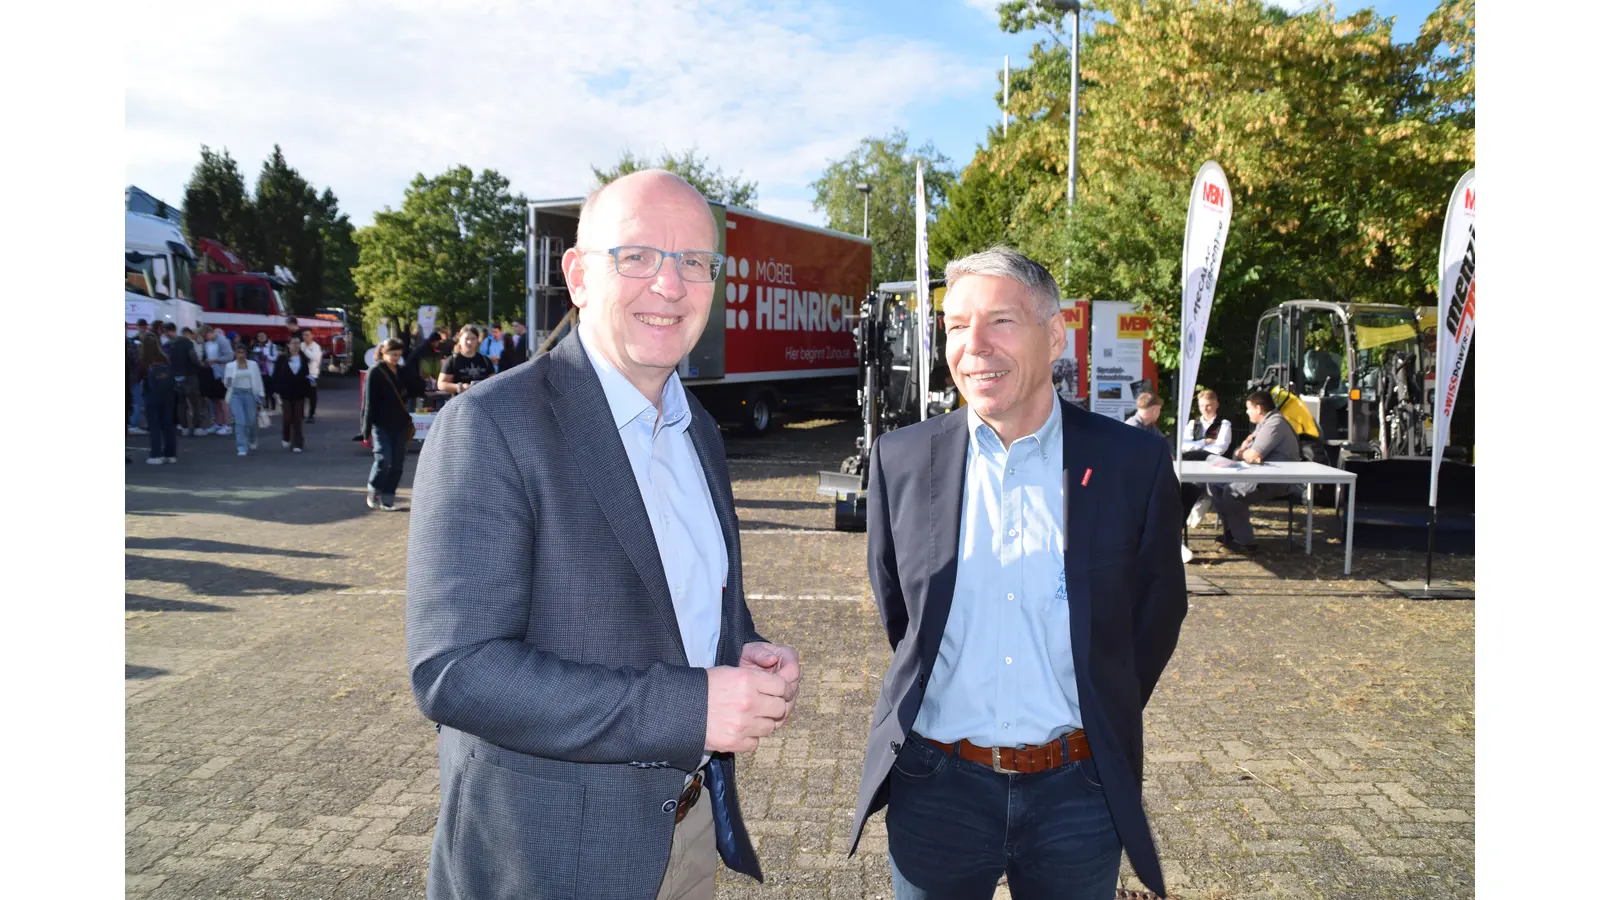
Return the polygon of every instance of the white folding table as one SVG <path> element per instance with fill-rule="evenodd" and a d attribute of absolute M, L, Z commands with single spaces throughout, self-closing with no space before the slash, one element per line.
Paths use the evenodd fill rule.
<path fill-rule="evenodd" d="M 1346 501 L 1345 574 L 1350 575 L 1353 549 L 1353 512 L 1355 501 L 1356 473 L 1308 461 L 1270 462 L 1257 465 L 1240 464 L 1230 467 L 1215 466 L 1209 461 L 1194 461 L 1178 460 L 1174 464 L 1179 482 L 1204 483 L 1304 484 L 1307 489 L 1306 554 L 1310 554 L 1314 507 L 1311 486 L 1315 484 L 1327 483 L 1348 489 L 1349 495 Z"/>

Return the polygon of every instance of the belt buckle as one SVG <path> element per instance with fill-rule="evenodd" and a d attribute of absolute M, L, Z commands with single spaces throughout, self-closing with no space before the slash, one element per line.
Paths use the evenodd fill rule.
<path fill-rule="evenodd" d="M 1001 774 L 1021 774 L 1019 770 L 1007 769 L 1001 765 L 1000 747 L 996 746 L 991 748 L 991 765 L 994 772 Z"/>

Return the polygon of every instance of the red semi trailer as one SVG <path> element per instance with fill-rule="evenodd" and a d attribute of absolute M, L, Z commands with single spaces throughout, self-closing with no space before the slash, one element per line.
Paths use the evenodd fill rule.
<path fill-rule="evenodd" d="M 738 424 L 759 435 L 772 427 L 777 412 L 828 403 L 852 407 L 856 402 L 857 360 L 854 332 L 860 304 L 871 283 L 871 243 L 864 238 L 719 203 L 711 203 L 718 235 L 715 249 L 727 258 L 715 287 L 713 308 L 704 334 L 678 369 L 681 380 L 721 422 Z M 559 260 L 576 241 L 577 216 L 584 198 L 531 201 L 528 208 L 528 326 L 536 348 L 558 329 L 571 307 Z"/>

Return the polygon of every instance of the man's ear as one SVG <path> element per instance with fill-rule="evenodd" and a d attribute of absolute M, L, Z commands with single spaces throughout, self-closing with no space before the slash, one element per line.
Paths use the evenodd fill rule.
<path fill-rule="evenodd" d="M 1050 345 L 1053 353 L 1052 360 L 1059 359 L 1066 348 L 1066 332 L 1064 316 L 1059 312 L 1046 323 L 1050 333 Z"/>
<path fill-rule="evenodd" d="M 561 264 L 565 280 L 574 306 L 581 309 L 587 307 L 586 282 L 586 273 L 583 263 L 583 254 L 575 248 L 569 248 L 563 255 Z"/>

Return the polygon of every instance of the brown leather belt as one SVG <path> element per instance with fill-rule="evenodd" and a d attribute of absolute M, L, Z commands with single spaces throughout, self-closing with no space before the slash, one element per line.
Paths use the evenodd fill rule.
<path fill-rule="evenodd" d="M 704 777 L 704 771 L 696 772 L 693 779 L 684 789 L 680 795 L 675 813 L 675 824 L 682 822 L 701 795 Z"/>
<path fill-rule="evenodd" d="M 988 767 L 1001 774 L 1032 774 L 1057 768 L 1067 763 L 1089 758 L 1091 753 L 1085 732 L 1080 728 L 1044 745 L 1031 745 L 1018 748 L 977 746 L 964 739 L 951 745 L 919 735 L 924 741 L 948 754 L 953 753 L 971 762 Z"/>

